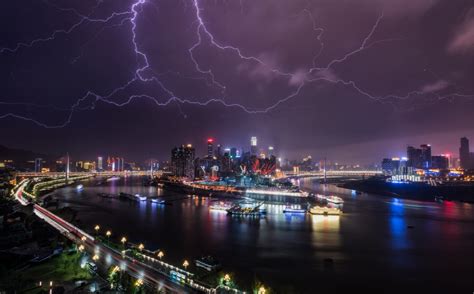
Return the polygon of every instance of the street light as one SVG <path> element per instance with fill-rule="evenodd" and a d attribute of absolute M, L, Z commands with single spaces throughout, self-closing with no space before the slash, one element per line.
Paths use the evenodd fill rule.
<path fill-rule="evenodd" d="M 225 274 L 223 279 L 224 279 L 225 284 L 228 284 L 229 283 L 231 279 L 229 274 Z"/>
<path fill-rule="evenodd" d="M 81 239 L 83 242 L 87 240 L 87 237 L 86 236 L 82 236 Z"/>
<path fill-rule="evenodd" d="M 96 235 L 98 235 L 98 231 L 100 230 L 100 226 L 98 225 L 97 224 L 94 228 L 95 232 L 96 230 Z"/>
<path fill-rule="evenodd" d="M 264 286 L 262 286 L 259 288 L 257 293 L 260 294 L 265 294 L 266 292 L 266 288 L 265 290 Z"/>
<path fill-rule="evenodd" d="M 95 255 L 91 258 L 95 261 L 96 261 L 100 258 L 99 257 L 97 254 Z"/>
<path fill-rule="evenodd" d="M 85 248 L 84 245 L 80 245 L 78 248 L 78 249 L 81 253 Z"/>
<path fill-rule="evenodd" d="M 111 236 L 111 232 L 109 229 L 106 233 L 106 236 L 109 237 Z"/>
<path fill-rule="evenodd" d="M 159 251 L 157 255 L 160 259 L 161 260 L 164 255 L 163 251 Z"/>
<path fill-rule="evenodd" d="M 183 266 L 186 270 L 189 265 L 189 262 L 186 260 L 184 260 L 183 265 Z"/>
<path fill-rule="evenodd" d="M 138 247 L 138 248 L 141 252 L 144 248 L 144 246 L 141 242 Z"/>

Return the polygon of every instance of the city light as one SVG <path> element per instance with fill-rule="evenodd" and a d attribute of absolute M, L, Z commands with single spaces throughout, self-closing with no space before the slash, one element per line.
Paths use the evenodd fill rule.
<path fill-rule="evenodd" d="M 186 270 L 189 265 L 189 262 L 186 260 L 184 260 L 183 265 L 183 266 Z"/>
<path fill-rule="evenodd" d="M 159 251 L 157 255 L 160 259 L 161 260 L 164 255 L 163 251 Z"/>
<path fill-rule="evenodd" d="M 109 229 L 106 233 L 106 236 L 109 237 L 111 236 L 111 232 Z"/>

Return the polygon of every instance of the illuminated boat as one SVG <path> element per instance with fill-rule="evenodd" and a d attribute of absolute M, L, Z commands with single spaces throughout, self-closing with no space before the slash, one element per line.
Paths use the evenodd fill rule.
<path fill-rule="evenodd" d="M 121 178 L 117 176 L 113 176 L 113 177 L 107 179 L 106 181 L 108 182 L 112 181 L 116 181 L 120 179 Z"/>
<path fill-rule="evenodd" d="M 326 198 L 326 201 L 334 204 L 343 204 L 344 202 L 342 198 L 335 196 L 330 196 Z"/>
<path fill-rule="evenodd" d="M 218 203 L 220 204 L 216 204 L 209 206 L 210 211 L 211 210 L 218 211 L 225 211 L 229 210 L 232 206 L 224 203 L 222 202 Z"/>
<path fill-rule="evenodd" d="M 310 213 L 312 214 L 319 215 L 323 215 L 327 216 L 332 215 L 341 215 L 342 213 L 342 212 L 339 208 L 333 207 L 325 207 L 315 206 L 310 209 Z"/>
<path fill-rule="evenodd" d="M 76 190 L 78 191 L 82 191 L 84 187 L 82 186 L 84 185 L 80 184 L 76 186 Z"/>
<path fill-rule="evenodd" d="M 305 214 L 307 211 L 307 209 L 299 208 L 288 206 L 287 206 L 283 209 L 283 213 L 292 214 Z"/>
<path fill-rule="evenodd" d="M 167 201 L 160 199 L 155 198 L 151 199 L 151 202 L 155 204 L 165 204 L 166 202 Z"/>
<path fill-rule="evenodd" d="M 138 201 L 146 201 L 147 199 L 147 197 L 145 196 L 141 196 L 140 194 L 136 194 L 134 195 Z"/>

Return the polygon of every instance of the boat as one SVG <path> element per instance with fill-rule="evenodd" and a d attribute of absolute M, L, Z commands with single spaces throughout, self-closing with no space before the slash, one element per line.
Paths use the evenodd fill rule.
<path fill-rule="evenodd" d="M 155 198 L 151 199 L 151 202 L 155 204 L 165 204 L 166 202 L 167 201 L 160 199 Z"/>
<path fill-rule="evenodd" d="M 305 209 L 303 209 L 299 208 L 301 209 L 286 207 L 288 208 L 283 209 L 283 213 L 287 213 L 289 214 L 293 213 L 304 214 L 308 211 Z"/>
<path fill-rule="evenodd" d="M 343 204 L 344 202 L 342 198 L 335 196 L 330 196 L 326 198 L 326 201 L 334 204 Z"/>
<path fill-rule="evenodd" d="M 319 215 L 323 215 L 327 216 L 332 215 L 341 215 L 342 213 L 342 212 L 339 208 L 333 207 L 327 207 L 315 206 L 311 208 L 309 212 L 312 214 Z"/>
<path fill-rule="evenodd" d="M 220 203 L 208 206 L 210 210 L 219 211 L 226 211 L 232 207 L 231 205 L 226 204 L 222 202 L 220 202 Z"/>
<path fill-rule="evenodd" d="M 78 191 L 82 191 L 84 188 L 82 184 L 80 184 L 76 186 L 76 190 Z"/>
<path fill-rule="evenodd" d="M 120 179 L 120 177 L 116 176 L 114 176 L 109 178 L 105 181 L 109 182 L 112 181 L 116 181 Z"/>
<path fill-rule="evenodd" d="M 134 195 L 138 201 L 146 201 L 147 199 L 147 197 L 145 196 L 141 196 L 140 194 L 136 194 Z"/>
<path fill-rule="evenodd" d="M 253 216 L 259 216 L 265 214 L 266 214 L 266 210 L 260 208 L 261 204 L 259 204 L 252 207 L 243 207 L 239 205 L 236 205 L 227 210 L 228 214 L 233 215 Z"/>

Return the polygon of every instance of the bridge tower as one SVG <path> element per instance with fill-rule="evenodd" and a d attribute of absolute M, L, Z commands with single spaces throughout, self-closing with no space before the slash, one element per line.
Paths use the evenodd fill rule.
<path fill-rule="evenodd" d="M 67 152 L 66 167 L 66 183 L 68 183 L 70 174 L 70 162 L 69 155 Z"/>
<path fill-rule="evenodd" d="M 324 159 L 324 182 L 325 184 L 327 180 L 327 176 L 326 161 L 326 156 Z"/>

